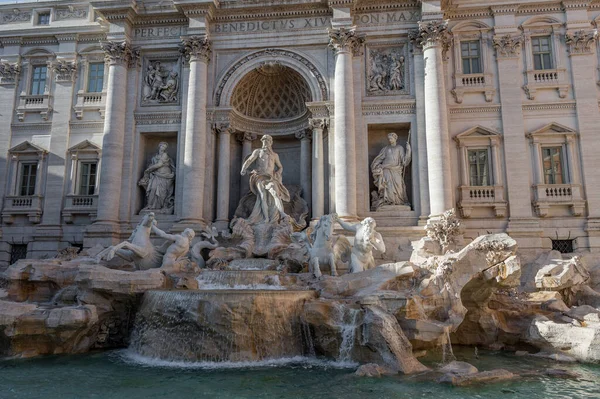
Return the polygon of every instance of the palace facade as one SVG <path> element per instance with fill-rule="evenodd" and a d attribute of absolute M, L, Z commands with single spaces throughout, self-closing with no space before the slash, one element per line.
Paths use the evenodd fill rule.
<path fill-rule="evenodd" d="M 26 1 L 0 5 L 0 266 L 23 257 L 54 256 L 62 247 L 108 245 L 126 239 L 145 212 L 154 209 L 162 230 L 200 229 L 211 223 L 219 230 L 226 229 L 250 183 L 240 173 L 242 162 L 260 144 L 260 136 L 270 134 L 283 167 L 283 184 L 307 203 L 310 219 L 334 211 L 347 220 L 373 216 L 387 243 L 386 259 L 402 260 L 410 253 L 410 240 L 420 237 L 427 219 L 455 207 L 469 239 L 488 232 L 508 232 L 526 252 L 555 248 L 564 252 L 600 250 L 600 67 L 596 26 L 600 18 L 600 0 L 533 1 L 475 0 L 180 0 Z M 374 207 L 377 191 L 370 166 L 393 131 L 404 150 L 409 142 L 413 158 L 402 170 L 409 205 Z M 146 173 L 161 159 L 169 159 L 171 172 L 164 166 L 162 185 L 151 187 Z M 161 198 L 150 199 L 148 189 Z"/>

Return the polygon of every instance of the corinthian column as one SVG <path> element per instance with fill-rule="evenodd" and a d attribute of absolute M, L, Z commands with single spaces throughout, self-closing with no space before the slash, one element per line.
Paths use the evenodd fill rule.
<path fill-rule="evenodd" d="M 430 208 L 431 216 L 441 215 L 444 211 L 453 207 L 453 185 L 450 165 L 449 142 L 448 119 L 446 103 L 446 94 L 443 69 L 444 65 L 443 54 L 448 44 L 447 31 L 447 22 L 439 20 L 424 22 L 419 22 L 419 29 L 410 36 L 417 46 L 422 47 L 425 63 L 424 92 L 428 176 L 430 200 Z"/>
<path fill-rule="evenodd" d="M 206 119 L 207 89 L 207 65 L 210 59 L 211 48 L 209 40 L 204 36 L 191 36 L 183 39 L 180 49 L 187 61 L 190 69 L 188 85 L 188 91 L 186 107 L 186 127 L 184 137 L 184 148 L 182 174 L 184 187 L 182 200 L 181 223 L 195 225 L 203 225 L 205 222 L 202 214 L 204 194 L 207 132 Z"/>
<path fill-rule="evenodd" d="M 105 61 L 109 64 L 107 82 L 107 94 L 102 152 L 97 218 L 96 224 L 110 224 L 118 222 L 119 204 L 121 185 L 125 124 L 127 77 L 127 68 L 134 55 L 127 41 L 118 42 L 110 41 L 101 44 L 105 54 Z"/>
<path fill-rule="evenodd" d="M 300 178 L 302 191 L 302 197 L 307 203 L 309 207 L 309 210 L 312 209 L 311 176 L 311 130 L 303 130 L 295 134 L 296 138 L 300 140 L 301 144 Z"/>
<path fill-rule="evenodd" d="M 230 172 L 231 158 L 230 151 L 232 128 L 225 126 L 218 126 L 214 128 L 219 134 L 218 175 L 217 212 L 216 226 L 219 230 L 227 228 L 229 220 L 228 217 L 230 193 Z"/>
<path fill-rule="evenodd" d="M 312 219 L 320 218 L 324 213 L 324 171 L 323 148 L 323 132 L 325 125 L 325 119 L 313 118 L 309 120 L 309 125 L 312 130 L 313 147 L 312 152 Z"/>
<path fill-rule="evenodd" d="M 335 211 L 342 217 L 357 218 L 356 201 L 356 167 L 354 101 L 352 56 L 359 51 L 365 39 L 357 35 L 353 27 L 351 28 L 334 28 L 329 30 L 330 41 L 329 46 L 335 51 L 334 102 L 334 153 L 335 187 Z"/>

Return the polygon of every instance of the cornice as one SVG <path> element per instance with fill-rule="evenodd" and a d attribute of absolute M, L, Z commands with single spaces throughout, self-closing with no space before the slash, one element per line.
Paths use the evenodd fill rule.
<path fill-rule="evenodd" d="M 173 16 L 169 17 L 161 16 L 153 16 L 145 17 L 146 16 L 136 18 L 133 24 L 133 28 L 138 27 L 150 25 L 154 26 L 159 25 L 187 25 L 189 21 L 187 17 L 183 16 Z"/>
<path fill-rule="evenodd" d="M 471 106 L 451 107 L 449 110 L 451 114 L 463 114 L 484 113 L 501 113 L 501 105 L 490 105 L 488 106 Z"/>
<path fill-rule="evenodd" d="M 379 11 L 383 11 L 405 9 L 420 9 L 420 1 L 408 1 L 404 2 L 398 1 L 392 2 L 388 1 L 384 2 L 368 1 L 370 2 L 364 2 L 356 5 L 354 9 L 355 13 L 361 13 Z"/>
<path fill-rule="evenodd" d="M 413 99 L 409 102 L 397 103 L 362 103 L 362 115 L 366 116 L 397 115 L 398 114 L 416 114 L 416 103 Z"/>
<path fill-rule="evenodd" d="M 282 7 L 276 7 L 266 8 L 265 7 L 258 9 L 245 9 L 238 12 L 222 12 L 216 13 L 212 19 L 213 22 L 225 22 L 243 20 L 278 18 L 291 18 L 307 16 L 331 16 L 331 12 L 329 9 L 322 7 L 317 8 L 313 7 L 297 7 L 293 9 L 286 9 Z"/>
<path fill-rule="evenodd" d="M 12 124 L 11 126 L 11 130 L 14 131 L 34 131 L 32 130 L 39 131 L 50 131 L 52 124 L 50 123 L 20 123 L 18 124 Z"/>
<path fill-rule="evenodd" d="M 78 129 L 91 129 L 102 130 L 104 127 L 104 121 L 90 121 L 86 122 L 70 122 L 69 124 L 70 128 L 75 130 Z"/>
<path fill-rule="evenodd" d="M 27 46 L 28 45 L 56 45 L 60 42 L 59 41 L 53 34 L 52 36 L 38 37 L 23 37 L 21 43 L 21 45 Z"/>
<path fill-rule="evenodd" d="M 569 110 L 573 111 L 576 110 L 576 101 L 571 102 L 549 103 L 529 104 L 523 105 L 522 108 L 524 112 L 548 111 L 549 110 Z"/>
<path fill-rule="evenodd" d="M 102 41 L 106 41 L 106 34 L 102 33 L 100 34 L 96 34 L 80 35 L 78 38 L 78 42 L 83 43 L 87 43 L 92 42 L 96 43 Z"/>

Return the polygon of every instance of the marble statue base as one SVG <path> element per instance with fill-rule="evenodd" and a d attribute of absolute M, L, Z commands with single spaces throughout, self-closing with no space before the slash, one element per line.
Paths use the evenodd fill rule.
<path fill-rule="evenodd" d="M 406 205 L 382 205 L 374 212 L 398 213 L 410 212 L 412 211 L 410 206 Z"/>

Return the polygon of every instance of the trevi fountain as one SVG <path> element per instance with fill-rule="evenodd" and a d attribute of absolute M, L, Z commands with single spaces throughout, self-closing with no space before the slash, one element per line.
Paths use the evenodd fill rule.
<path fill-rule="evenodd" d="M 0 6 L 0 399 L 51 398 L 363 398 L 525 398 L 529 399 L 600 398 L 600 216 L 598 72 L 598 0 L 523 1 L 435 0 L 24 0 Z"/>

